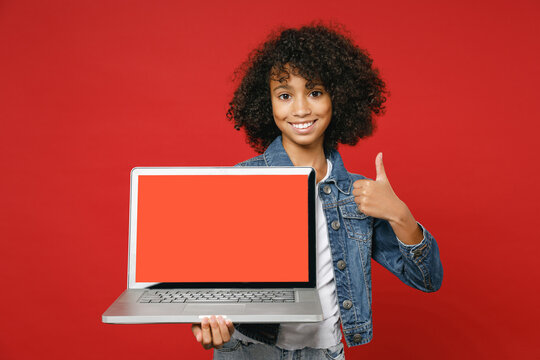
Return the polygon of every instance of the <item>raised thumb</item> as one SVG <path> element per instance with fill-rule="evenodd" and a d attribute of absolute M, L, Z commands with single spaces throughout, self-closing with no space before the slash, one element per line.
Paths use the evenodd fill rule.
<path fill-rule="evenodd" d="M 376 181 L 388 181 L 385 171 L 383 163 L 383 156 L 382 152 L 379 152 L 376 157 L 375 161 L 376 169 Z"/>

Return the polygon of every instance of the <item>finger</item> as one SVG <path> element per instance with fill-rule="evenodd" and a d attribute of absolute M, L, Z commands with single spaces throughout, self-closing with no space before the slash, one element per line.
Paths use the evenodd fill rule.
<path fill-rule="evenodd" d="M 227 319 L 226 322 L 226 324 L 228 328 L 229 332 L 232 335 L 233 334 L 235 330 L 234 325 L 230 319 Z"/>
<path fill-rule="evenodd" d="M 368 198 L 364 196 L 359 196 L 361 197 L 355 197 L 355 202 L 359 211 L 363 213 L 365 213 L 365 210 L 367 206 L 368 208 L 370 204 Z"/>
<path fill-rule="evenodd" d="M 357 204 L 360 204 L 362 200 L 362 196 L 364 196 L 363 194 L 363 190 L 353 190 L 354 200 Z"/>
<path fill-rule="evenodd" d="M 221 336 L 221 332 L 216 318 L 213 314 L 210 318 L 210 326 L 212 334 L 212 342 L 213 346 L 217 348 L 221 348 L 223 341 Z"/>
<path fill-rule="evenodd" d="M 376 171 L 377 175 L 376 176 L 376 181 L 384 181 L 388 180 L 385 171 L 382 159 L 383 155 L 381 151 L 376 157 L 375 161 L 376 167 Z"/>
<path fill-rule="evenodd" d="M 369 182 L 373 181 L 369 179 L 359 179 L 361 180 L 356 180 L 353 184 L 353 188 L 355 189 L 359 189 L 366 186 Z"/>
<path fill-rule="evenodd" d="M 217 319 L 223 343 L 230 341 L 230 335 L 231 335 L 224 319 L 220 316 L 218 316 Z"/>
<path fill-rule="evenodd" d="M 212 347 L 212 336 L 209 319 L 205 316 L 202 320 L 201 324 L 202 332 L 202 344 L 205 349 L 208 349 Z"/>
<path fill-rule="evenodd" d="M 192 331 L 194 335 L 196 338 L 197 342 L 201 343 L 202 339 L 202 331 L 200 325 L 194 324 L 192 326 Z"/>
<path fill-rule="evenodd" d="M 352 194 L 353 192 L 353 196 L 357 197 L 362 196 L 366 196 L 370 193 L 368 188 L 364 187 L 363 188 L 353 189 Z"/>

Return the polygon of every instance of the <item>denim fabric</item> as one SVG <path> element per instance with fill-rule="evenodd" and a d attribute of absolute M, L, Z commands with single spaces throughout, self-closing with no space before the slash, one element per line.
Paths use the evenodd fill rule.
<path fill-rule="evenodd" d="M 372 340 L 371 279 L 371 257 L 395 275 L 407 285 L 425 292 L 432 292 L 438 290 L 442 284 L 443 272 L 436 241 L 422 225 L 417 225 L 422 229 L 424 237 L 421 243 L 414 245 L 407 245 L 398 240 L 388 221 L 368 216 L 358 210 L 352 192 L 353 181 L 366 178 L 362 175 L 352 174 L 347 171 L 338 152 L 334 150 L 326 155 L 332 163 L 332 171 L 326 181 L 320 183 L 318 189 L 327 221 L 330 246 L 334 265 L 334 273 L 343 331 L 348 347 L 367 343 Z M 263 154 L 241 163 L 236 166 L 294 166 L 282 145 L 281 135 L 274 140 Z M 269 344 L 275 344 L 279 328 L 279 324 L 235 324 L 237 331 L 251 338 Z M 346 266 L 340 270 L 336 264 L 342 259 Z M 327 194 L 323 190 L 327 184 L 331 191 Z"/>
<path fill-rule="evenodd" d="M 265 344 L 251 343 L 233 338 L 229 342 L 225 343 L 221 349 L 215 349 L 213 357 L 214 360 L 268 360 L 276 359 L 289 360 L 303 359 L 310 360 L 341 360 L 345 359 L 343 345 L 340 341 L 338 345 L 325 349 L 306 348 L 298 350 L 287 350 L 274 346 Z"/>

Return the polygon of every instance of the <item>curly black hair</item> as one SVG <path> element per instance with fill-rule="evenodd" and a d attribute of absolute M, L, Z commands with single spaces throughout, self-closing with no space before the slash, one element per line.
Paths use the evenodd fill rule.
<path fill-rule="evenodd" d="M 227 118 L 234 122 L 236 130 L 245 129 L 248 144 L 261 154 L 275 138 L 281 133 L 274 121 L 272 108 L 270 88 L 270 79 L 289 71 L 306 79 L 308 87 L 315 82 L 320 82 L 330 95 L 332 103 L 332 119 L 325 133 L 324 144 L 325 151 L 337 148 L 338 143 L 351 145 L 355 145 L 360 139 L 371 135 L 375 129 L 374 116 L 383 113 L 387 94 L 385 82 L 381 78 L 377 69 L 372 66 L 373 61 L 366 51 L 355 45 L 341 25 L 325 25 L 318 22 L 297 29 L 293 28 L 280 29 L 270 34 L 268 40 L 251 52 L 248 58 L 235 72 L 236 78 L 241 78 L 240 84 L 235 91 L 227 112 Z"/>

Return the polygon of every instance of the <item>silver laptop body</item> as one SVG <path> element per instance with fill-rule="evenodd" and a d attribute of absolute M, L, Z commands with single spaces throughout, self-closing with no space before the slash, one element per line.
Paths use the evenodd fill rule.
<path fill-rule="evenodd" d="M 316 322 L 324 320 L 316 285 L 316 246 L 315 171 L 308 167 L 138 167 L 131 170 L 128 278 L 128 287 L 102 315 L 102 322 L 116 324 L 161 323 L 199 323 L 204 316 L 221 315 L 236 323 Z"/>

